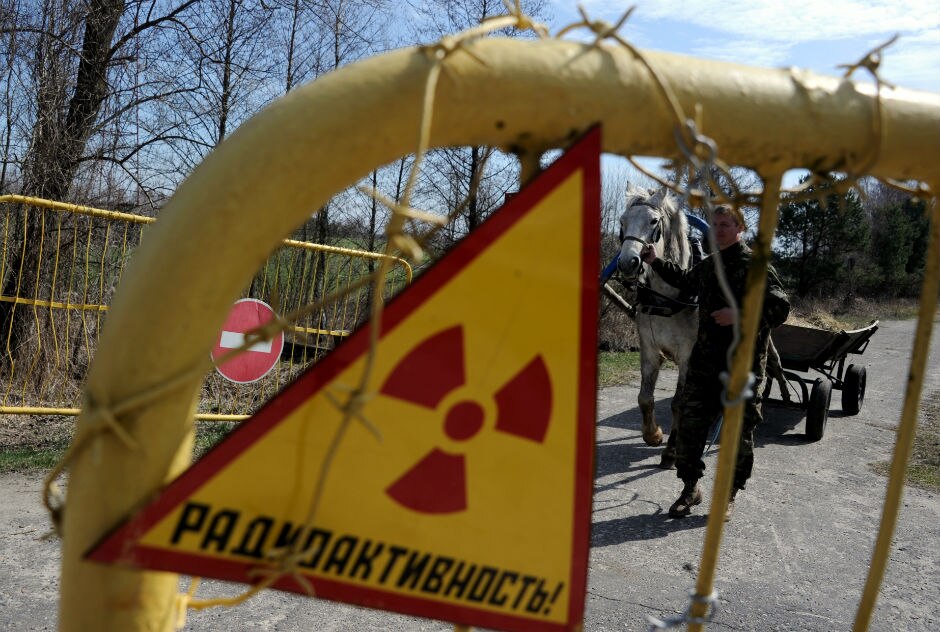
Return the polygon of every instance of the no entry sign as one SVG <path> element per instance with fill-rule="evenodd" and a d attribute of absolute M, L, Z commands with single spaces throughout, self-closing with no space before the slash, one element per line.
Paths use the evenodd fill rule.
<path fill-rule="evenodd" d="M 235 303 L 227 318 L 211 355 L 216 362 L 220 357 L 241 346 L 244 342 L 246 333 L 263 325 L 273 319 L 274 311 L 269 305 L 257 299 L 245 298 Z M 244 352 L 216 367 L 217 372 L 228 380 L 237 383 L 249 383 L 257 381 L 264 377 L 276 364 L 283 348 L 284 340 L 283 331 L 272 340 L 257 343 Z"/>

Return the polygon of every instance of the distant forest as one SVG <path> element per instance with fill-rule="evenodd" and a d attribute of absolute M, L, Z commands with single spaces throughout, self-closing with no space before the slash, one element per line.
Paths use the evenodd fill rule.
<path fill-rule="evenodd" d="M 877 299 L 910 298 L 919 296 L 926 262 L 929 222 L 928 209 L 925 202 L 900 189 L 871 178 L 863 178 L 851 187 L 845 187 L 840 174 L 829 174 L 828 185 L 805 188 L 806 177 L 799 184 L 800 194 L 783 194 L 773 246 L 773 264 L 791 294 L 803 298 L 835 298 L 849 300 L 855 297 Z M 607 171 L 604 175 L 602 202 L 602 266 L 617 253 L 618 218 L 623 211 L 623 193 L 629 183 L 649 187 L 656 184 L 640 175 L 622 170 Z M 751 190 L 757 180 L 755 173 L 736 167 L 732 172 L 739 190 Z M 758 221 L 758 209 L 745 207 L 749 228 L 746 238 L 752 237 Z M 686 210 L 700 216 L 701 210 Z"/>

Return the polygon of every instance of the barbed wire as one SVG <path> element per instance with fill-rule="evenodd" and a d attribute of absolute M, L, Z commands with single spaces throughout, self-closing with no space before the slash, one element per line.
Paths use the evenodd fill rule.
<path fill-rule="evenodd" d="M 512 26 L 521 30 L 530 29 L 541 35 L 542 29 L 521 13 L 518 0 L 513 8 L 504 0 L 510 15 L 493 18 L 474 28 L 421 48 L 431 62 L 423 96 L 418 145 L 401 200 L 397 203 L 375 189 L 359 188 L 391 211 L 391 217 L 386 228 L 386 255 L 391 257 L 402 255 L 414 263 L 423 259 L 423 246 L 434 233 L 454 218 L 466 207 L 483 171 L 482 167 L 474 174 L 470 195 L 448 216 L 444 217 L 412 207 L 411 200 L 424 158 L 428 150 L 437 83 L 444 63 L 450 56 L 459 52 L 467 52 L 466 43 L 493 31 Z M 320 504 L 333 461 L 353 420 L 358 420 L 380 441 L 381 435 L 377 427 L 363 413 L 364 404 L 375 395 L 369 391 L 369 383 L 374 367 L 385 302 L 381 292 L 390 266 L 390 259 L 385 257 L 371 278 L 374 298 L 368 328 L 370 341 L 357 385 L 334 384 L 336 389 L 345 392 L 346 400 L 334 393 L 326 393 L 327 400 L 344 415 L 334 434 L 321 467 L 304 524 L 308 529 L 316 521 Z M 267 556 L 272 565 L 262 571 L 263 580 L 240 595 L 232 598 L 202 601 L 188 600 L 189 608 L 205 608 L 220 605 L 234 605 L 242 602 L 263 589 L 269 587 L 285 576 L 291 576 L 313 595 L 313 585 L 296 569 L 309 551 L 293 544 L 283 551 L 269 551 Z M 406 227 L 410 219 L 430 224 L 432 228 L 421 233 L 411 234 Z M 286 323 L 285 319 L 279 319 L 264 330 L 264 335 L 271 336 Z M 485 63 L 470 52 L 469 56 L 479 63 Z M 263 338 L 253 338 L 254 343 L 267 340 Z M 491 153 L 489 149 L 484 157 L 484 163 Z"/>
<path fill-rule="evenodd" d="M 506 28 L 534 32 L 538 38 L 551 38 L 548 28 L 523 14 L 520 0 L 502 0 L 507 14 L 489 18 L 472 28 L 419 48 L 429 61 L 422 99 L 415 156 L 400 200 L 396 202 L 373 187 L 358 189 L 391 211 L 386 228 L 385 258 L 381 259 L 377 269 L 341 290 L 282 315 L 277 308 L 275 319 L 246 333 L 243 343 L 215 360 L 202 361 L 160 384 L 114 404 L 86 395 L 85 418 L 68 451 L 45 478 L 43 500 L 58 531 L 66 501 L 54 481 L 76 457 L 95 440 L 111 433 L 128 451 L 142 450 L 121 422 L 122 416 L 160 398 L 244 352 L 259 342 L 268 342 L 303 317 L 340 300 L 356 289 L 371 285 L 373 298 L 368 323 L 369 344 L 355 385 L 335 383 L 332 391 L 323 392 L 327 401 L 343 415 L 331 439 L 307 508 L 304 525 L 309 528 L 317 519 L 332 464 L 352 423 L 360 423 L 380 442 L 382 437 L 379 427 L 363 413 L 367 403 L 375 394 L 370 390 L 385 303 L 383 292 L 393 257 L 401 256 L 420 263 L 429 240 L 464 211 L 493 149 L 487 149 L 482 164 L 472 178 L 469 196 L 445 216 L 414 208 L 412 199 L 430 143 L 430 133 L 439 78 L 451 56 L 464 54 L 485 67 L 487 63 L 466 44 Z M 595 36 L 588 49 L 598 48 L 609 40 L 626 50 L 645 69 L 672 121 L 679 156 L 674 164 L 676 172 L 687 172 L 686 185 L 668 180 L 643 168 L 633 156 L 626 156 L 632 165 L 649 178 L 681 196 L 688 206 L 701 208 L 710 220 L 714 205 L 724 202 L 735 207 L 760 205 L 765 191 L 739 191 L 730 167 L 721 159 L 718 144 L 702 130 L 702 108 L 697 103 L 693 117 L 687 115 L 670 84 L 646 56 L 618 33 L 636 9 L 631 7 L 614 23 L 591 19 L 584 7 L 577 7 L 582 20 L 561 28 L 553 37 L 558 39 L 582 29 Z M 835 180 L 832 174 L 813 173 L 798 187 L 781 191 L 789 201 L 818 197 L 823 184 L 833 187 L 825 193 L 850 187 L 878 161 L 883 133 L 882 86 L 891 86 L 878 75 L 883 51 L 897 40 L 897 35 L 846 67 L 846 80 L 861 68 L 873 76 L 876 84 L 869 152 L 843 179 Z M 185 620 L 185 610 L 238 604 L 289 575 L 307 594 L 314 594 L 312 582 L 297 569 L 308 550 L 294 544 L 286 548 L 265 551 L 264 562 L 250 572 L 259 581 L 236 597 L 202 600 L 194 599 L 200 580 L 195 577 L 188 591 L 178 597 L 179 622 Z M 687 615 L 680 623 L 710 621 L 717 596 L 691 594 Z M 739 309 L 718 256 L 715 268 L 723 294 L 735 313 L 733 345 L 729 350 L 728 365 L 740 339 Z M 891 186 L 920 195 L 932 194 L 928 186 L 887 181 Z M 711 605 L 709 616 L 692 620 L 689 616 L 695 604 Z M 747 385 L 736 395 L 725 392 L 722 400 L 730 404 L 747 394 Z M 710 230 L 710 251 L 715 255 L 719 251 Z M 719 176 L 731 185 L 730 193 L 720 185 Z M 668 620 L 653 628 L 673 627 Z"/>

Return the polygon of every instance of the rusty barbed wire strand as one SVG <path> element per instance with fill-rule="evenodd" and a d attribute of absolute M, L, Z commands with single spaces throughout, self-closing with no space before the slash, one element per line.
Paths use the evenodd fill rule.
<path fill-rule="evenodd" d="M 428 150 L 436 89 L 444 61 L 452 54 L 463 51 L 478 62 L 484 62 L 463 47 L 466 42 L 496 30 L 510 26 L 535 30 L 534 23 L 523 16 L 516 0 L 515 15 L 497 17 L 455 36 L 442 38 L 438 43 L 421 48 L 432 62 L 425 85 L 417 149 L 400 202 L 395 202 L 373 189 L 359 188 L 378 202 L 388 207 L 392 214 L 386 229 L 385 255 L 402 255 L 414 262 L 423 258 L 423 242 L 405 230 L 407 222 L 414 220 L 430 223 L 438 228 L 446 224 L 453 214 L 446 218 L 411 207 L 411 199 L 424 158 Z M 326 399 L 344 415 L 333 436 L 320 470 L 304 524 L 309 528 L 315 521 L 333 460 L 351 423 L 356 419 L 379 439 L 381 435 L 377 427 L 361 412 L 366 403 L 373 395 L 367 388 L 373 371 L 385 302 L 382 292 L 390 266 L 388 258 L 383 258 L 375 272 L 369 279 L 373 284 L 372 309 L 369 322 L 369 344 L 360 378 L 355 386 L 336 384 L 337 388 L 348 391 L 346 402 L 341 401 L 331 393 L 325 392 Z M 262 581 L 240 595 L 232 598 L 203 601 L 188 601 L 189 608 L 203 608 L 218 605 L 236 605 L 286 576 L 290 576 L 313 595 L 313 586 L 296 568 L 308 551 L 294 544 L 284 551 L 273 554 L 273 566 L 257 570 L 265 577 Z"/>
<path fill-rule="evenodd" d="M 613 26 L 600 22 L 592 22 L 583 7 L 579 7 L 583 22 L 561 30 L 561 35 L 579 26 L 585 26 L 595 33 L 594 48 L 605 38 L 617 41 L 645 66 L 677 118 L 676 135 L 677 145 L 685 156 L 685 165 L 689 175 L 686 187 L 658 178 L 643 168 L 632 157 L 628 157 L 632 165 L 649 177 L 683 196 L 687 204 L 694 193 L 701 202 L 710 218 L 710 208 L 716 201 L 729 202 L 738 208 L 744 200 L 752 202 L 763 200 L 763 206 L 771 202 L 765 198 L 767 185 L 759 192 L 749 191 L 742 194 L 730 172 L 730 168 L 718 158 L 717 146 L 707 137 L 696 132 L 701 126 L 701 107 L 696 103 L 696 121 L 686 118 L 668 83 L 662 80 L 643 55 L 616 34 L 617 29 L 624 24 L 632 12 L 633 7 Z M 845 76 L 849 77 L 858 68 L 865 68 L 875 77 L 876 95 L 873 107 L 872 139 L 869 143 L 870 150 L 860 166 L 846 172 L 845 179 L 838 179 L 829 174 L 824 178 L 814 173 L 805 183 L 803 189 L 791 192 L 786 196 L 792 201 L 803 196 L 812 197 L 838 189 L 846 190 L 856 184 L 860 173 L 865 173 L 876 163 L 880 152 L 882 136 L 881 78 L 878 73 L 882 50 L 895 41 L 895 37 L 872 51 L 855 64 L 849 66 Z M 696 600 L 704 598 L 692 591 L 686 615 L 670 623 L 689 623 L 689 629 L 699 630 L 707 620 L 701 619 L 702 607 Z M 712 590 L 711 580 L 718 556 L 708 554 L 707 549 L 703 554 L 703 566 L 708 558 L 708 568 L 700 569 L 697 589 Z M 710 515 L 708 530 L 715 548 L 720 546 L 722 526 L 710 524 L 719 518 Z M 727 284 L 719 258 L 716 270 L 724 295 L 729 296 Z M 729 195 L 717 180 L 716 171 L 722 174 L 732 189 Z M 774 197 L 780 201 L 784 194 L 779 181 L 774 183 Z M 693 172 L 697 173 L 701 188 L 694 192 Z M 723 400 L 725 407 L 738 403 L 728 401 L 726 382 Z M 748 388 L 746 384 L 735 399 L 743 398 Z M 740 319 L 735 318 L 735 341 L 739 336 L 737 330 Z M 713 255 L 717 247 L 713 238 L 709 240 Z M 729 350 L 729 358 L 737 345 L 736 341 Z M 684 165 L 676 165 L 676 172 L 680 171 Z M 715 193 L 709 197 L 706 187 Z M 708 158 L 702 155 L 703 148 Z"/>
<path fill-rule="evenodd" d="M 359 421 L 380 441 L 380 429 L 363 414 L 363 407 L 374 394 L 367 388 L 372 375 L 385 301 L 383 294 L 393 257 L 402 256 L 414 262 L 422 260 L 427 242 L 461 213 L 468 199 L 444 217 L 411 207 L 411 198 L 428 149 L 437 83 L 449 57 L 461 51 L 485 67 L 485 62 L 464 44 L 506 28 L 532 31 L 542 39 L 550 36 L 547 28 L 523 14 L 520 0 L 502 0 L 508 14 L 488 18 L 479 25 L 420 48 L 431 61 L 423 95 L 416 153 L 401 200 L 395 203 L 375 189 L 359 188 L 392 211 L 387 227 L 385 251 L 376 271 L 316 302 L 298 308 L 267 323 L 246 333 L 243 344 L 215 360 L 202 362 L 153 387 L 110 406 L 88 399 L 90 421 L 76 436 L 70 448 L 46 478 L 43 499 L 57 527 L 65 501 L 53 506 L 52 498 L 58 491 L 55 481 L 75 455 L 85 449 L 92 440 L 110 432 L 129 450 L 142 450 L 120 423 L 121 415 L 164 395 L 186 382 L 241 353 L 257 343 L 269 340 L 304 316 L 333 303 L 370 284 L 373 290 L 369 323 L 369 345 L 361 375 L 354 386 L 334 384 L 341 394 L 324 391 L 327 400 L 344 415 L 326 453 L 307 513 L 306 526 L 314 523 L 331 466 L 352 421 Z M 684 159 L 675 170 L 687 169 L 692 184 L 696 158 L 706 158 L 702 153 L 712 151 L 698 125 L 686 115 L 672 88 L 645 55 L 618 34 L 636 8 L 631 6 L 615 24 L 591 19 L 583 7 L 578 7 L 582 20 L 564 27 L 554 37 L 559 38 L 581 27 L 595 34 L 591 48 L 598 48 L 603 41 L 612 40 L 629 52 L 648 74 L 674 122 L 677 144 Z M 313 595 L 313 585 L 296 567 L 306 551 L 293 546 L 266 552 L 266 563 L 251 571 L 262 579 L 237 597 L 196 601 L 197 578 L 179 601 L 184 617 L 187 608 L 199 609 L 220 605 L 235 605 L 289 575 L 307 592 Z M 740 191 L 731 175 L 730 167 L 720 160 L 716 146 L 707 159 L 707 173 L 699 172 L 703 187 L 684 187 L 649 173 L 632 157 L 627 157 L 631 164 L 647 176 L 690 199 L 700 199 L 706 206 L 718 199 L 737 205 L 746 199 L 751 206 L 764 192 Z M 861 67 L 874 75 L 877 89 L 873 113 L 873 147 L 860 167 L 848 174 L 847 180 L 853 183 L 879 159 L 882 133 L 881 85 L 889 85 L 877 75 L 883 49 L 895 41 L 896 36 L 847 68 L 846 79 Z M 817 195 L 813 188 L 833 178 L 813 173 L 800 188 L 780 193 Z M 724 175 L 734 188 L 729 195 L 720 185 L 715 174 Z M 422 233 L 409 229 L 416 221 L 432 225 Z M 473 186 L 478 186 L 483 172 L 482 166 L 472 178 Z M 714 189 L 717 198 L 708 197 L 705 184 Z M 918 193 L 930 193 L 928 186 L 919 185 Z M 696 107 L 697 119 L 700 124 L 700 107 Z M 692 595 L 693 600 L 706 598 Z"/>
<path fill-rule="evenodd" d="M 875 83 L 875 98 L 873 104 L 871 139 L 867 146 L 871 148 L 867 157 L 857 169 L 848 173 L 853 176 L 856 181 L 859 173 L 865 173 L 876 163 L 880 155 L 881 145 L 883 136 L 882 131 L 883 123 L 881 94 L 883 85 L 894 89 L 895 85 L 885 82 L 881 77 L 879 71 L 883 51 L 897 41 L 900 35 L 896 34 L 888 40 L 870 51 L 858 61 L 852 64 L 845 64 L 836 67 L 846 69 L 843 77 L 848 80 L 859 69 L 863 69 L 869 72 Z"/>

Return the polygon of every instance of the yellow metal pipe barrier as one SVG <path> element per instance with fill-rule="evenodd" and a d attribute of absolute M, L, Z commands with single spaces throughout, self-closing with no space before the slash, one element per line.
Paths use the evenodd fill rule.
<path fill-rule="evenodd" d="M 249 415 L 227 414 L 199 413 L 195 415 L 194 419 L 198 421 L 225 422 L 229 422 L 242 421 L 250 417 Z"/>
<path fill-rule="evenodd" d="M 40 208 L 100 218 L 140 224 L 151 224 L 156 222 L 156 218 L 107 210 L 33 197 L 17 195 L 0 195 L 0 204 L 4 203 L 23 204 Z M 387 255 L 383 253 L 370 252 L 290 239 L 283 239 L 281 243 L 285 246 L 314 251 L 328 253 L 349 255 L 361 258 L 379 260 L 388 259 L 401 266 L 405 271 L 407 283 L 411 282 L 413 273 L 411 265 L 404 259 Z M 56 303 L 51 305 L 55 307 L 76 307 Z M 50 305 L 31 302 L 29 303 L 44 306 Z M 0 297 L 0 300 L 13 300 L 6 297 Z"/>
<path fill-rule="evenodd" d="M 66 303 L 36 299 L 27 299 L 19 297 L 12 297 L 0 296 L 0 302 L 5 302 L 43 307 L 83 311 L 107 311 L 109 306 L 98 304 L 94 304 Z"/>
<path fill-rule="evenodd" d="M 300 241 L 289 239 L 283 239 L 283 245 L 302 249 L 328 253 L 340 254 L 376 260 L 388 260 L 401 266 L 405 272 L 406 278 L 406 282 L 410 285 L 413 275 L 413 271 L 412 267 L 408 261 L 402 258 L 388 255 L 383 253 L 371 252 Z"/>
<path fill-rule="evenodd" d="M 57 211 L 62 211 L 76 214 L 140 224 L 153 224 L 157 219 L 143 216 L 95 208 L 39 198 L 17 195 L 1 195 L 0 203 L 7 203 L 22 204 Z"/>
<path fill-rule="evenodd" d="M 49 320 L 53 322 L 54 310 L 66 310 L 64 342 L 69 341 L 72 312 L 95 312 L 93 331 L 97 332 L 102 313 L 109 311 L 109 305 L 94 301 L 71 300 L 75 271 L 81 262 L 79 250 L 84 250 L 84 293 L 90 298 L 96 290 L 98 298 L 104 296 L 106 284 L 110 285 L 112 278 L 120 278 L 105 270 L 106 256 L 102 255 L 94 271 L 90 267 L 91 235 L 93 229 L 89 226 L 84 248 L 79 248 L 80 241 L 76 226 L 73 232 L 72 265 L 67 276 L 59 278 L 62 223 L 54 230 L 55 244 L 49 254 L 54 257 L 51 277 L 35 281 L 32 290 L 25 295 L 0 296 L 0 302 L 21 306 L 31 306 L 34 317 L 38 317 L 38 309 L 48 310 Z M 82 216 L 103 221 L 105 225 L 104 241 L 107 245 L 113 222 L 122 222 L 124 227 L 118 266 L 126 257 L 128 227 L 132 225 L 148 225 L 156 222 L 155 218 L 22 195 L 2 195 L 0 204 L 38 210 L 39 221 L 45 236 L 46 220 L 45 210 L 58 214 L 60 222 L 64 215 Z M 67 404 L 58 398 L 46 399 L 48 392 L 40 385 L 35 393 L 30 393 L 28 387 L 32 382 L 29 373 L 19 381 L 24 385 L 20 398 L 24 406 L 8 406 L 5 400 L 0 408 L 4 414 L 47 415 L 77 415 L 81 410 L 76 407 L 63 407 Z M 286 239 L 280 245 L 290 249 L 365 260 L 380 261 L 386 260 L 402 269 L 403 283 L 410 283 L 414 275 L 410 263 L 399 257 L 391 257 L 385 254 Z M 43 346 L 54 349 L 55 369 L 61 369 L 60 337 L 56 327 L 49 328 L 50 343 L 41 335 L 35 338 L 37 352 L 31 365 L 25 365 L 30 372 L 37 367 Z M 344 328 L 327 328 L 296 325 L 291 330 L 299 334 L 321 336 L 346 337 L 351 332 Z M 96 334 L 88 335 L 85 327 L 81 327 L 86 352 L 90 354 Z M 4 237 L 4 253 L 8 245 L 9 214 L 8 212 Z M 50 297 L 40 299 L 41 289 L 50 287 Z M 58 290 L 65 293 L 63 300 L 54 300 Z M 90 282 L 89 275 L 98 276 L 98 283 Z M 77 315 L 82 324 L 87 324 L 85 315 Z M 354 265 L 348 265 L 348 275 L 353 275 Z M 42 252 L 44 242 L 41 238 L 37 247 Z M 234 415 L 231 420 L 243 419 L 244 415 Z M 36 334 L 43 333 L 36 324 Z M 7 355 L 12 358 L 12 352 L 8 348 Z M 68 382 L 67 378 L 59 378 L 63 382 Z M 7 400 L 11 389 L 7 388 Z"/>
<path fill-rule="evenodd" d="M 940 205 L 935 200 L 932 209 L 926 267 L 920 300 L 918 318 L 913 342 L 904 404 L 899 425 L 896 432 L 896 441 L 886 489 L 881 521 L 865 585 L 852 632 L 867 632 L 887 565 L 896 524 L 917 426 L 920 399 L 930 346 L 927 342 L 931 337 L 940 286 Z"/>
<path fill-rule="evenodd" d="M 604 124 L 604 150 L 621 154 L 675 156 L 674 123 L 644 65 L 628 51 L 561 41 L 522 41 L 495 39 L 474 42 L 448 56 L 440 50 L 403 49 L 344 68 L 287 94 L 224 141 L 178 189 L 128 267 L 114 301 L 88 380 L 77 432 L 89 449 L 77 449 L 72 465 L 68 501 L 64 514 L 60 622 L 62 630 L 171 630 L 175 621 L 177 578 L 174 574 L 137 571 L 88 563 L 81 558 L 94 543 L 188 465 L 196 397 L 203 379 L 203 362 L 231 304 L 253 273 L 289 231 L 337 192 L 355 183 L 372 169 L 415 150 L 425 83 L 434 66 L 442 64 L 430 134 L 431 146 L 487 144 L 536 153 L 563 144 L 598 121 Z M 811 163 L 819 171 L 867 161 L 874 99 L 870 91 L 835 79 L 697 60 L 675 55 L 648 53 L 647 58 L 669 82 L 686 112 L 703 104 L 701 129 L 715 139 L 726 162 L 752 166 L 768 173 Z M 896 89 L 883 96 L 885 126 L 879 153 L 868 173 L 897 178 L 927 179 L 936 169 L 925 157 L 936 153 L 934 138 L 923 130 L 940 128 L 940 97 Z M 191 238 L 199 233 L 215 236 L 213 249 Z M 244 202 L 249 199 L 264 201 L 263 216 Z M 626 101 L 636 108 L 624 117 Z"/>
<path fill-rule="evenodd" d="M 725 408 L 720 440 L 721 444 L 712 492 L 712 501 L 703 544 L 701 563 L 696 586 L 696 597 L 693 601 L 689 613 L 692 623 L 688 625 L 689 632 L 701 632 L 703 626 L 695 620 L 703 618 L 709 609 L 723 532 L 725 514 L 729 501 L 742 429 L 745 398 L 743 394 L 748 385 L 754 360 L 757 334 L 760 327 L 772 240 L 777 225 L 781 172 L 764 177 L 764 190 L 758 231 L 746 283 L 747 290 L 739 310 L 741 339 L 734 353 L 726 395 L 732 403 Z"/>
<path fill-rule="evenodd" d="M 0 406 L 0 414 L 40 415 L 76 416 L 80 414 L 81 408 L 31 407 L 22 407 Z"/>
<path fill-rule="evenodd" d="M 43 415 L 77 416 L 82 412 L 80 408 L 29 407 L 16 407 L 0 406 L 0 414 Z M 194 419 L 198 421 L 228 422 L 241 421 L 248 418 L 250 415 L 226 414 L 200 413 L 195 415 Z"/>

